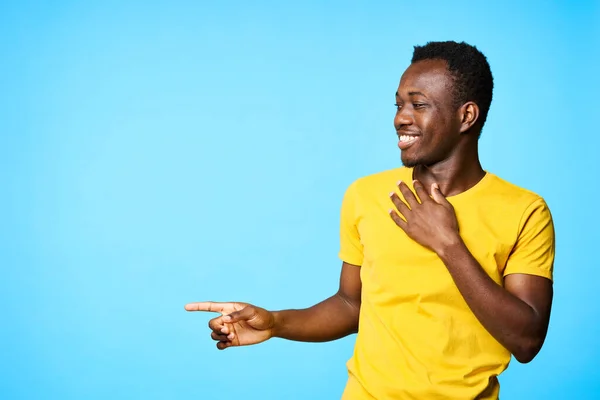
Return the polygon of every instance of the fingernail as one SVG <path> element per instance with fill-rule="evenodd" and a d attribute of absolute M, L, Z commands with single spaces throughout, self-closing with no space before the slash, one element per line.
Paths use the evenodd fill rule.
<path fill-rule="evenodd" d="M 232 333 L 230 334 L 226 337 L 230 340 L 234 339 L 235 337 L 236 336 Z"/>
<path fill-rule="evenodd" d="M 232 321 L 231 320 L 231 316 L 227 315 L 223 317 L 223 321 L 228 322 Z"/>
<path fill-rule="evenodd" d="M 227 334 L 228 331 L 226 327 L 222 327 L 220 331 L 223 333 Z"/>
<path fill-rule="evenodd" d="M 397 182 L 397 186 L 398 186 L 404 181 L 400 180 Z"/>
<path fill-rule="evenodd" d="M 390 192 L 389 196 L 392 197 L 394 194 L 394 192 Z"/>

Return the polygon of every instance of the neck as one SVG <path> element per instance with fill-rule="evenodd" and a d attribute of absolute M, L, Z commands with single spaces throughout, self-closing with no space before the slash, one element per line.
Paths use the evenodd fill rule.
<path fill-rule="evenodd" d="M 477 148 L 467 152 L 460 152 L 452 155 L 447 159 L 431 165 L 418 165 L 414 168 L 413 175 L 413 179 L 419 180 L 426 188 L 430 188 L 433 183 L 438 184 L 442 193 L 446 196 L 451 196 L 459 194 L 469 189 L 474 186 L 485 176 L 485 172 L 482 167 L 479 160 Z"/>

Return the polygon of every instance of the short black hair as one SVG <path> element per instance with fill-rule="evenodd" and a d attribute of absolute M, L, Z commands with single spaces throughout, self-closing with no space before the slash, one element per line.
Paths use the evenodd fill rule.
<path fill-rule="evenodd" d="M 479 106 L 480 112 L 479 120 L 481 129 L 486 120 L 492 99 L 493 91 L 493 78 L 489 64 L 484 54 L 475 47 L 464 42 L 445 41 L 443 42 L 429 42 L 424 46 L 415 46 L 411 62 L 414 63 L 423 60 L 438 59 L 446 61 L 448 70 L 454 79 L 454 100 L 457 108 L 468 101 L 473 101 Z"/>

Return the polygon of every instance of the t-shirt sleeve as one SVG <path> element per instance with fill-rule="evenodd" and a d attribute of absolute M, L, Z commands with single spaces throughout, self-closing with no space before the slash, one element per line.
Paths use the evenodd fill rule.
<path fill-rule="evenodd" d="M 555 253 L 555 233 L 551 214 L 547 205 L 543 199 L 539 198 L 530 205 L 523 214 L 520 225 L 517 241 L 508 259 L 504 272 L 504 276 L 517 273 L 527 274 L 541 276 L 553 280 L 553 268 Z"/>
<path fill-rule="evenodd" d="M 358 218 L 357 205 L 358 202 L 356 186 L 356 181 L 349 186 L 344 195 L 341 208 L 340 227 L 340 245 L 339 258 L 346 263 L 361 266 L 363 261 L 363 246 L 361 242 L 357 225 Z"/>

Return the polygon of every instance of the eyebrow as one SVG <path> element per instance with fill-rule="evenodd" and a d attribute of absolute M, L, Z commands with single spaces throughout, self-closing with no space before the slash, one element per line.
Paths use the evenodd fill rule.
<path fill-rule="evenodd" d="M 412 92 L 408 92 L 409 97 L 410 96 L 419 95 L 424 97 L 427 98 L 427 96 L 423 93 L 419 91 L 410 91 Z M 400 96 L 397 91 L 395 94 L 396 97 L 400 97 Z"/>

